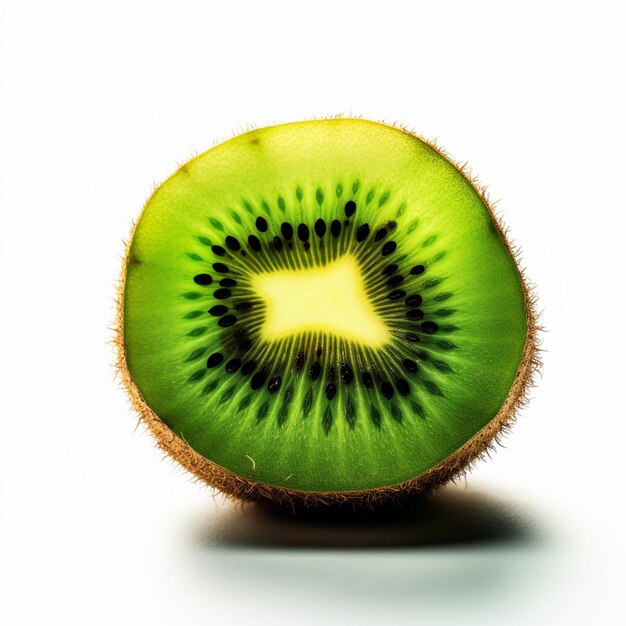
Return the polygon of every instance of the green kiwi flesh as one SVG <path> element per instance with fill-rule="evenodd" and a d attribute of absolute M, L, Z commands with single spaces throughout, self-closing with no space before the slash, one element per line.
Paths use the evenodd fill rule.
<path fill-rule="evenodd" d="M 152 194 L 134 230 L 125 258 L 120 295 L 118 340 L 121 372 L 137 410 L 165 450 L 197 476 L 230 495 L 259 500 L 319 502 L 384 499 L 386 495 L 426 489 L 449 480 L 479 455 L 510 420 L 523 398 L 535 364 L 535 320 L 529 295 L 508 243 L 483 194 L 446 156 L 427 142 L 401 129 L 359 119 L 332 119 L 285 124 L 250 131 L 217 146 L 185 164 Z"/>

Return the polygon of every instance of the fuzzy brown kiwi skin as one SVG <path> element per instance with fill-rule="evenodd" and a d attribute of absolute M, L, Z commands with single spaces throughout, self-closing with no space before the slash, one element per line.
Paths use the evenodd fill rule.
<path fill-rule="evenodd" d="M 142 422 L 152 434 L 159 448 L 203 483 L 222 492 L 226 496 L 238 501 L 255 502 L 267 507 L 295 512 L 329 508 L 372 510 L 384 505 L 402 504 L 417 496 L 431 493 L 438 488 L 459 478 L 471 469 L 476 462 L 494 450 L 500 439 L 514 423 L 519 410 L 527 404 L 530 390 L 541 368 L 538 333 L 542 330 L 539 324 L 534 291 L 520 267 L 520 251 L 511 244 L 501 220 L 487 196 L 486 190 L 469 171 L 466 164 L 459 164 L 433 142 L 426 140 L 402 125 L 379 122 L 411 134 L 431 147 L 453 164 L 479 195 L 487 207 L 504 243 L 514 260 L 524 291 L 527 319 L 527 334 L 522 358 L 512 386 L 503 405 L 497 415 L 473 437 L 446 459 L 430 470 L 401 484 L 367 490 L 328 492 L 305 491 L 256 481 L 252 478 L 244 478 L 203 457 L 167 427 L 146 403 L 133 379 L 128 367 L 124 339 L 124 296 L 126 272 L 136 223 L 132 227 L 126 246 L 121 273 L 117 288 L 116 309 L 113 344 L 116 351 L 116 369 L 133 407 Z"/>

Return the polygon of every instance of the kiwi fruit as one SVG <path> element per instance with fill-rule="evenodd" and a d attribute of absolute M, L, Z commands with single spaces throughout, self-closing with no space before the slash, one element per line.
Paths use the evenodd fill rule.
<path fill-rule="evenodd" d="M 535 305 L 509 242 L 482 189 L 436 146 L 402 128 L 360 119 L 334 118 L 270 126 L 243 133 L 190 160 L 154 191 L 136 224 L 127 247 L 118 298 L 117 343 L 121 376 L 134 406 L 162 449 L 201 480 L 235 498 L 293 507 L 340 504 L 368 505 L 394 501 L 430 490 L 456 477 L 487 451 L 523 403 L 538 361 Z"/>

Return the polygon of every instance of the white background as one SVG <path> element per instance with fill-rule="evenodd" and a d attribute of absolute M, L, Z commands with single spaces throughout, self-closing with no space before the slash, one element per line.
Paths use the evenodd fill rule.
<path fill-rule="evenodd" d="M 617 624 L 626 621 L 623 451 L 625 434 L 624 161 L 625 130 L 623 2 L 387 2 L 244 3 L 172 1 L 39 2 L 15 0 L 2 8 L 2 280 L 0 309 L 2 338 L 2 615 L 5 624 L 187 624 Z M 109 329 L 124 237 L 150 191 L 184 160 L 248 126 L 345 112 L 406 124 L 470 164 L 496 200 L 538 291 L 543 318 L 544 375 L 504 448 L 457 487 L 444 490 L 425 513 L 365 524 L 289 522 L 217 500 L 163 458 L 136 420 L 114 378 Z"/>

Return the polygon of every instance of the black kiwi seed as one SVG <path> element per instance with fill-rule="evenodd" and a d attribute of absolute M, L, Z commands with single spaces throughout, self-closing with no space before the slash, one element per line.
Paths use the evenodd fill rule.
<path fill-rule="evenodd" d="M 228 248 L 229 248 L 234 251 L 236 251 L 240 249 L 240 244 L 238 240 L 234 237 L 232 236 L 227 236 L 225 241 Z"/>
<path fill-rule="evenodd" d="M 245 327 L 241 326 L 233 333 L 233 337 L 237 339 L 239 339 L 245 336 L 247 332 L 247 330 Z"/>
<path fill-rule="evenodd" d="M 350 217 L 355 213 L 356 209 L 356 205 L 354 201 L 351 200 L 346 203 L 345 207 L 345 211 L 346 217 Z"/>
<path fill-rule="evenodd" d="M 199 274 L 194 277 L 194 282 L 199 285 L 203 285 L 203 286 L 211 284 L 213 280 L 211 276 L 207 274 Z"/>
<path fill-rule="evenodd" d="M 401 395 L 406 396 L 410 394 L 410 388 L 406 380 L 402 379 L 398 379 L 394 382 L 396 382 L 396 387 L 398 391 Z"/>
<path fill-rule="evenodd" d="M 208 312 L 213 316 L 221 316 L 228 311 L 228 307 L 222 305 L 214 305 Z"/>
<path fill-rule="evenodd" d="M 309 372 L 309 376 L 311 381 L 314 381 L 318 379 L 321 373 L 321 367 L 319 362 L 316 362 L 310 367 Z"/>
<path fill-rule="evenodd" d="M 278 251 L 281 251 L 283 247 L 283 243 L 279 236 L 275 236 L 273 241 L 275 249 Z"/>
<path fill-rule="evenodd" d="M 387 256 L 391 254 L 395 251 L 397 246 L 396 242 L 392 241 L 391 241 L 384 243 L 381 253 L 383 257 Z"/>
<path fill-rule="evenodd" d="M 439 328 L 439 327 L 435 322 L 431 321 L 426 321 L 421 324 L 420 327 L 422 331 L 428 334 L 432 334 L 436 332 Z"/>
<path fill-rule="evenodd" d="M 280 376 L 273 376 L 269 381 L 267 386 L 267 390 L 271 393 L 276 393 L 280 388 L 281 383 L 281 379 Z"/>
<path fill-rule="evenodd" d="M 397 224 L 394 220 L 390 221 L 386 224 L 386 228 L 390 231 L 393 231 L 397 226 Z"/>
<path fill-rule="evenodd" d="M 341 222 L 336 219 L 332 221 L 331 226 L 331 230 L 332 236 L 336 238 L 339 237 L 341 230 Z"/>
<path fill-rule="evenodd" d="M 261 232 L 266 232 L 268 228 L 268 226 L 267 222 L 264 218 L 259 216 L 256 220 L 255 224 L 257 229 Z"/>
<path fill-rule="evenodd" d="M 230 272 L 228 266 L 223 263 L 217 262 L 219 263 L 214 263 L 212 267 L 217 272 L 222 273 L 226 273 Z"/>
<path fill-rule="evenodd" d="M 241 369 L 241 374 L 245 376 L 246 376 L 253 372 L 256 367 L 256 363 L 254 360 L 250 360 L 245 363 L 244 364 Z"/>
<path fill-rule="evenodd" d="M 298 227 L 297 231 L 299 239 L 303 242 L 307 241 L 309 237 L 309 230 L 307 226 L 305 224 L 301 223 Z"/>
<path fill-rule="evenodd" d="M 404 277 L 399 274 L 392 277 L 387 281 L 387 285 L 390 287 L 395 287 L 399 285 L 404 281 Z"/>
<path fill-rule="evenodd" d="M 309 251 L 310 247 L 310 243 L 308 241 L 304 243 L 304 247 L 305 251 Z"/>
<path fill-rule="evenodd" d="M 369 226 L 368 224 L 364 224 L 357 229 L 356 238 L 358 242 L 364 241 L 368 236 L 369 234 Z"/>
<path fill-rule="evenodd" d="M 284 222 L 281 226 L 281 232 L 284 238 L 288 241 L 292 239 L 293 235 L 293 228 L 290 223 Z"/>
<path fill-rule="evenodd" d="M 217 245 L 213 245 L 210 249 L 214 252 L 213 253 L 219 256 L 223 256 L 226 254 L 226 250 L 222 247 Z"/>
<path fill-rule="evenodd" d="M 346 363 L 342 363 L 340 367 L 340 373 L 341 379 L 344 384 L 351 384 L 354 378 L 354 374 L 352 369 L 350 365 Z"/>
<path fill-rule="evenodd" d="M 299 373 L 302 369 L 304 365 L 305 359 L 305 353 L 299 351 L 296 355 L 295 360 L 295 364 L 294 369 L 296 373 Z"/>
<path fill-rule="evenodd" d="M 248 339 L 247 339 L 240 343 L 238 347 L 238 351 L 243 352 L 244 352 L 251 348 L 252 344 L 252 340 Z"/>
<path fill-rule="evenodd" d="M 414 275 L 418 275 L 422 274 L 425 270 L 425 266 L 420 264 L 415 266 L 410 270 L 410 273 Z"/>
<path fill-rule="evenodd" d="M 224 358 L 222 354 L 218 352 L 211 355 L 210 355 L 206 362 L 207 368 L 212 368 L 217 366 L 222 362 Z"/>
<path fill-rule="evenodd" d="M 398 265 L 396 264 L 391 264 L 387 266 L 382 270 L 382 275 L 386 275 L 385 276 L 393 274 L 398 269 Z"/>
<path fill-rule="evenodd" d="M 219 284 L 223 287 L 233 287 L 237 285 L 237 282 L 234 280 L 229 278 L 225 278 L 221 280 L 220 280 Z"/>
<path fill-rule="evenodd" d="M 406 292 L 402 290 L 393 290 L 389 295 L 389 299 L 393 301 L 395 301 L 403 298 L 406 296 Z"/>
<path fill-rule="evenodd" d="M 226 316 L 221 317 L 218 323 L 219 326 L 224 328 L 229 327 L 233 325 L 237 322 L 237 318 L 235 316 L 231 315 L 224 315 Z"/>
<path fill-rule="evenodd" d="M 374 241 L 377 242 L 384 238 L 387 234 L 387 230 L 385 228 L 381 228 L 376 231 L 374 238 Z"/>
<path fill-rule="evenodd" d="M 225 288 L 221 288 L 217 290 L 213 294 L 216 299 L 225 299 L 230 297 L 231 293 L 229 289 Z"/>
<path fill-rule="evenodd" d="M 373 383 L 373 379 L 370 373 L 366 371 L 362 373 L 361 378 L 364 387 L 368 389 L 372 387 Z"/>
<path fill-rule="evenodd" d="M 380 387 L 381 392 L 385 398 L 390 399 L 392 398 L 394 394 L 394 390 L 392 386 L 389 382 L 385 381 L 381 384 L 381 389 Z"/>
<path fill-rule="evenodd" d="M 238 359 L 233 359 L 229 361 L 225 364 L 225 369 L 227 373 L 233 373 L 237 371 L 241 365 L 241 361 Z"/>
<path fill-rule="evenodd" d="M 316 351 L 316 354 L 318 358 L 321 358 L 323 352 L 321 347 L 318 347 Z"/>
<path fill-rule="evenodd" d="M 422 302 L 422 297 L 418 294 L 416 295 L 412 295 L 408 297 L 405 301 L 406 305 L 409 306 L 419 306 Z"/>
<path fill-rule="evenodd" d="M 404 338 L 409 342 L 413 343 L 420 342 L 420 338 L 417 334 L 413 333 L 407 333 Z"/>
<path fill-rule="evenodd" d="M 412 360 L 408 359 L 404 359 L 402 364 L 403 364 L 404 369 L 408 372 L 412 374 L 417 373 L 418 369 L 418 366 L 416 362 Z"/>
<path fill-rule="evenodd" d="M 407 319 L 412 320 L 419 320 L 423 319 L 424 315 L 423 311 L 419 309 L 411 309 L 407 311 L 405 315 Z"/>
<path fill-rule="evenodd" d="M 252 303 L 245 301 L 244 302 L 240 302 L 236 304 L 235 304 L 234 308 L 238 311 L 240 311 L 244 312 L 249 310 L 253 307 Z"/>
<path fill-rule="evenodd" d="M 332 382 L 331 382 L 326 385 L 325 390 L 325 394 L 328 401 L 330 401 L 335 397 L 337 389 L 336 390 L 336 385 Z"/>
<path fill-rule="evenodd" d="M 254 391 L 255 390 L 259 389 L 265 383 L 266 375 L 262 372 L 256 372 L 252 378 L 251 383 L 251 387 Z"/>
<path fill-rule="evenodd" d="M 320 218 L 316 221 L 315 226 L 315 233 L 316 233 L 318 237 L 322 238 L 324 235 L 326 231 L 326 225 L 323 219 Z"/>
<path fill-rule="evenodd" d="M 257 252 L 261 250 L 261 244 L 258 238 L 254 235 L 250 235 L 248 238 L 248 242 L 250 246 L 253 250 Z"/>

